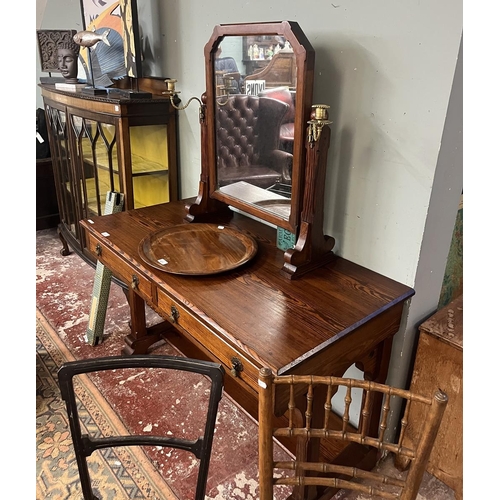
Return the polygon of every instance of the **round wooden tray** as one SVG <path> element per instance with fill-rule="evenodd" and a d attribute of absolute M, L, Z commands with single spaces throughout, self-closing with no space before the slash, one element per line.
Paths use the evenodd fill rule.
<path fill-rule="evenodd" d="M 255 240 L 233 228 L 227 226 L 204 223 L 187 223 L 159 230 L 145 237 L 139 245 L 139 254 L 146 263 L 160 270 L 174 274 L 187 275 L 206 275 L 215 274 L 234 269 L 249 261 L 257 252 L 257 244 Z"/>

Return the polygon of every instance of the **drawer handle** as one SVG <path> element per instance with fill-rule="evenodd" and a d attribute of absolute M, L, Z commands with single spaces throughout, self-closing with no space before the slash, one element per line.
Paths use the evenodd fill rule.
<path fill-rule="evenodd" d="M 97 243 L 95 250 L 95 252 L 98 257 L 102 255 L 102 249 L 100 245 L 98 244 Z"/>
<path fill-rule="evenodd" d="M 132 276 L 131 288 L 135 290 L 138 289 L 139 285 L 139 279 L 134 273 Z"/>
<path fill-rule="evenodd" d="M 175 324 L 177 321 L 180 315 L 178 310 L 177 310 L 175 306 L 172 305 L 171 308 L 171 313 L 168 317 L 171 323 Z"/>
<path fill-rule="evenodd" d="M 237 378 L 239 375 L 243 370 L 243 365 L 240 360 L 236 357 L 232 357 L 231 360 L 232 367 L 231 372 L 232 375 Z"/>

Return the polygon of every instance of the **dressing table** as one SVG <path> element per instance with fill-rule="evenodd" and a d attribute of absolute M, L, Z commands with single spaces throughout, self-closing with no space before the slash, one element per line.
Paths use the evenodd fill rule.
<path fill-rule="evenodd" d="M 405 301 L 414 294 L 412 289 L 374 272 L 339 257 L 323 267 L 309 272 L 297 280 L 290 280 L 280 274 L 284 254 L 275 245 L 275 229 L 236 212 L 231 219 L 215 218 L 216 223 L 227 225 L 254 237 L 258 244 L 258 252 L 250 262 L 231 272 L 205 276 L 184 276 L 163 272 L 143 262 L 139 254 L 139 243 L 152 232 L 186 222 L 184 204 L 194 200 L 184 200 L 98 217 L 80 222 L 88 237 L 89 251 L 128 286 L 131 315 L 131 334 L 126 337 L 123 352 L 127 354 L 145 353 L 151 345 L 164 337 L 188 356 L 221 362 L 226 368 L 225 386 L 227 392 L 253 416 L 257 419 L 257 380 L 259 368 L 266 365 L 278 374 L 307 373 L 342 376 L 347 368 L 354 363 L 372 380 L 384 382 L 387 374 L 393 335 L 398 331 Z M 164 323 L 146 329 L 145 302 L 165 319 Z M 334 458 L 336 450 L 323 450 Z M 276 408 L 279 415 L 287 408 Z"/>
<path fill-rule="evenodd" d="M 202 169 L 198 197 L 82 220 L 89 251 L 127 285 L 131 317 L 131 332 L 124 340 L 123 354 L 146 353 L 154 343 L 165 338 L 187 356 L 221 362 L 226 368 L 225 390 L 256 419 L 257 414 L 258 371 L 265 365 L 277 374 L 310 374 L 342 376 L 353 363 L 371 380 L 385 383 L 394 333 L 398 331 L 406 301 L 414 294 L 413 289 L 331 253 L 334 241 L 322 232 L 322 188 L 330 132 L 326 118 L 319 129 L 306 129 L 306 122 L 322 118 L 311 116 L 313 50 L 294 22 L 245 25 L 219 25 L 205 48 L 207 72 L 207 91 L 200 101 L 200 122 L 202 138 Z M 288 40 L 296 56 L 297 73 L 295 130 L 304 130 L 294 140 L 292 177 L 289 182 L 288 211 L 261 208 L 259 195 L 249 200 L 235 195 L 239 190 L 226 191 L 218 184 L 215 115 L 218 106 L 228 101 L 230 96 L 215 90 L 214 59 L 220 44 L 236 36 L 234 47 L 241 43 L 239 38 L 264 31 Z M 175 273 L 146 261 L 143 254 L 144 243 L 151 235 L 169 228 L 205 222 L 236 231 L 256 241 L 257 253 L 239 267 L 224 272 L 193 275 Z M 366 456 L 361 445 L 350 444 L 348 464 L 372 467 L 377 457 Z M 277 231 L 280 227 L 297 236 L 296 243 L 285 251 L 277 247 Z M 348 450 L 321 446 L 314 451 L 333 461 Z M 166 321 L 151 327 L 146 326 L 145 303 Z M 282 419 L 287 410 L 284 395 L 276 393 L 275 418 Z M 320 418 L 324 408 L 316 408 L 313 418 Z M 252 193 L 263 188 L 255 184 Z M 177 95 L 170 86 L 170 96 Z"/>

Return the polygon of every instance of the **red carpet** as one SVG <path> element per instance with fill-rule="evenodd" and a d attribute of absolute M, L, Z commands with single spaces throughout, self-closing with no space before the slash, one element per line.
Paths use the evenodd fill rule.
<path fill-rule="evenodd" d="M 86 334 L 91 295 L 94 279 L 94 269 L 75 254 L 64 257 L 60 255 L 61 243 L 54 229 L 36 232 L 36 304 L 38 310 L 74 357 L 78 359 L 120 354 L 124 336 L 129 333 L 129 310 L 124 294 L 116 284 L 112 284 L 109 298 L 103 342 L 94 348 L 87 343 Z M 252 500 L 258 498 L 258 424 L 225 394 L 219 406 L 219 413 L 214 439 L 206 498 L 215 500 L 232 499 Z M 157 405 L 140 403 L 140 397 L 131 398 L 125 391 L 120 390 L 117 381 L 97 376 L 93 382 L 128 429 L 132 431 L 138 426 L 155 425 L 163 418 Z M 194 476 L 192 472 L 192 457 L 166 449 L 145 449 L 146 454 L 170 488 L 180 500 L 191 500 L 194 490 Z M 133 383 L 134 394 L 140 394 L 140 384 L 156 384 L 158 401 L 167 396 L 169 391 L 182 393 L 186 380 L 164 382 L 148 375 L 147 380 L 138 376 Z M 179 354 L 172 346 L 163 342 L 154 345 L 154 354 Z M 190 406 L 177 409 L 179 421 L 197 406 L 194 400 Z M 153 311 L 148 310 L 148 323 L 153 324 L 161 320 Z M 276 492 L 276 500 L 285 499 L 289 493 L 288 488 Z M 285 452 L 277 445 L 275 457 L 284 456 Z"/>

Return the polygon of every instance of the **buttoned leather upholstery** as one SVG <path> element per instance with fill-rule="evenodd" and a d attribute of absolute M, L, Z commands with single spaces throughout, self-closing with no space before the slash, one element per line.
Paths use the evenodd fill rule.
<path fill-rule="evenodd" d="M 262 97 L 268 97 L 282 101 L 289 105 L 289 109 L 283 119 L 280 129 L 280 142 L 281 140 L 280 148 L 291 153 L 293 152 L 294 134 L 295 108 L 295 92 L 290 90 L 289 87 L 281 86 L 283 87 L 277 87 L 266 89 L 258 95 Z"/>
<path fill-rule="evenodd" d="M 245 181 L 263 188 L 267 188 L 278 182 L 290 183 L 293 155 L 279 149 L 280 137 L 280 126 L 284 117 L 289 109 L 288 105 L 275 99 L 240 94 L 227 96 L 218 99 L 216 112 L 218 185 L 222 186 L 240 181 Z"/>

